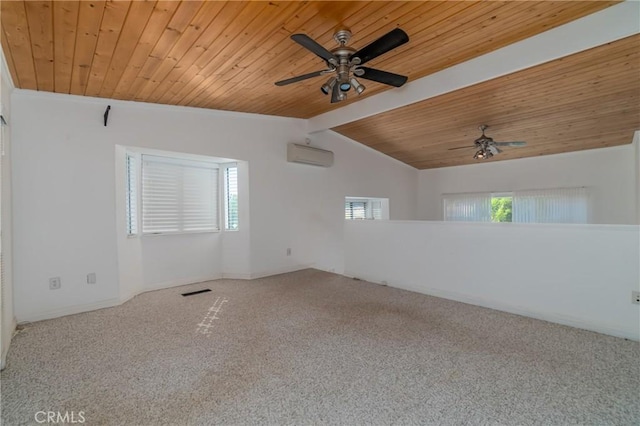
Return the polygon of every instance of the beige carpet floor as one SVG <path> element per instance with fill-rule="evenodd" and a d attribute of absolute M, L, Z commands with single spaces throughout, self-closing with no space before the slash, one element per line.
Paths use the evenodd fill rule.
<path fill-rule="evenodd" d="M 87 425 L 333 424 L 536 425 L 640 425 L 640 345 L 635 342 L 355 280 L 313 269 L 251 281 L 224 280 L 146 293 L 121 306 L 27 325 L 13 340 L 6 369 L 2 373 L 2 425 L 37 424 L 34 417 L 37 411 L 82 412 Z M 209 287 L 211 292 L 183 298 L 181 292 Z"/>

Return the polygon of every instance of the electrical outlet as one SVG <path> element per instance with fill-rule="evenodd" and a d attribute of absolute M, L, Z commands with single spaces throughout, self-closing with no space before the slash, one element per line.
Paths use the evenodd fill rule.
<path fill-rule="evenodd" d="M 286 255 L 289 256 L 290 256 L 292 252 L 291 249 L 292 248 L 287 248 L 286 251 Z"/>
<path fill-rule="evenodd" d="M 632 303 L 636 304 L 640 304 L 640 291 L 632 291 Z"/>
<path fill-rule="evenodd" d="M 90 284 L 95 284 L 96 282 L 96 274 L 94 273 L 91 273 L 87 274 L 87 283 Z"/>
<path fill-rule="evenodd" d="M 61 287 L 61 281 L 60 277 L 53 277 L 49 279 L 49 286 L 50 290 L 54 290 L 62 288 Z"/>

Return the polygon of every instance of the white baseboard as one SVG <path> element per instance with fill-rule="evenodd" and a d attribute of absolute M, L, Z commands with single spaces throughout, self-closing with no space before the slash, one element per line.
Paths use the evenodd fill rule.
<path fill-rule="evenodd" d="M 35 313 L 29 313 L 18 318 L 18 324 L 20 324 L 38 321 L 56 318 L 105 308 L 116 306 L 121 304 L 119 297 L 86 304 L 74 305 L 57 309 Z"/>
<path fill-rule="evenodd" d="M 249 280 L 262 278 L 270 276 L 282 274 L 307 269 L 313 267 L 312 265 L 298 265 L 294 266 L 265 271 L 254 273 L 223 273 L 222 278 L 225 279 L 234 279 Z"/>
<path fill-rule="evenodd" d="M 283 274 L 297 271 L 307 269 L 313 267 L 310 265 L 295 265 L 297 266 L 292 266 L 271 270 L 254 273 L 251 274 L 251 279 L 255 279 L 262 278 L 275 275 Z"/>
<path fill-rule="evenodd" d="M 231 279 L 248 280 L 252 279 L 252 277 L 251 273 L 223 273 L 222 275 L 222 279 Z"/>
<path fill-rule="evenodd" d="M 611 324 L 596 323 L 579 318 L 560 314 L 552 312 L 534 311 L 523 307 L 481 298 L 476 296 L 472 296 L 465 294 L 403 283 L 384 284 L 391 287 L 456 301 L 473 305 L 506 312 L 559 324 L 596 332 L 604 334 L 636 341 L 640 341 L 640 336 L 637 330 L 627 329 Z M 354 273 L 350 271 L 346 271 L 344 275 L 351 278 L 356 277 L 363 280 L 374 283 L 381 284 L 376 278 Z"/>
<path fill-rule="evenodd" d="M 132 299 L 139 294 L 141 294 L 141 292 L 138 293 L 134 292 L 130 292 L 132 293 L 122 294 L 120 295 L 119 304 L 123 304 L 127 302 Z"/>
<path fill-rule="evenodd" d="M 336 268 L 332 268 L 332 267 L 329 268 L 325 267 L 314 264 L 309 266 L 309 268 L 312 268 L 317 270 L 334 274 L 346 276 L 343 270 L 342 269 L 336 270 Z"/>

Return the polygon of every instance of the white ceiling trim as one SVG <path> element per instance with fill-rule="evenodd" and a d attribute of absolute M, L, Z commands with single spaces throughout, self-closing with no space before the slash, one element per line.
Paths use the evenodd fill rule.
<path fill-rule="evenodd" d="M 390 90 L 335 110 L 308 119 L 308 132 L 312 133 L 328 129 L 460 89 L 592 48 L 636 34 L 640 33 L 640 2 L 636 0 L 628 0 L 624 2 L 484 55 L 411 82 L 401 88 Z"/>

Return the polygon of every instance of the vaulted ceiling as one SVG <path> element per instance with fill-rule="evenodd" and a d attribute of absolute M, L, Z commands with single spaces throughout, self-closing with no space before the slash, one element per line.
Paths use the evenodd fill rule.
<path fill-rule="evenodd" d="M 485 124 L 490 126 L 486 133 L 496 141 L 526 141 L 525 147 L 505 147 L 498 158 L 502 160 L 605 147 L 631 143 L 635 129 L 640 130 L 640 35 L 635 35 L 618 41 L 439 96 L 339 126 L 333 129 L 338 132 L 419 169 L 468 164 L 478 162 L 472 158 L 477 149 L 472 142 L 481 135 L 478 125 Z"/>
<path fill-rule="evenodd" d="M 478 1 L 348 2 L 320 1 L 298 2 L 262 1 L 88 1 L 77 2 L 59 1 L 1 1 L 2 46 L 14 83 L 20 88 L 52 92 L 304 118 L 316 116 L 393 88 L 367 80 L 364 94 L 333 105 L 320 93 L 321 77 L 282 87 L 275 86 L 273 82 L 325 68 L 323 61 L 288 38 L 294 33 L 305 33 L 329 49 L 335 47 L 334 31 L 347 27 L 354 35 L 349 45 L 361 48 L 394 28 L 400 27 L 410 36 L 410 42 L 370 62 L 369 66 L 408 76 L 411 82 L 606 8 L 618 1 Z M 638 120 L 638 39 L 634 38 L 546 64 L 419 103 L 339 126 L 335 130 L 418 168 L 425 168 L 468 163 L 474 152 L 448 149 L 466 144 L 477 137 L 477 124 L 491 124 L 489 132 L 496 139 L 527 139 L 529 146 L 500 155 L 505 159 L 620 143 Z M 562 143 L 554 145 L 554 135 L 563 135 Z"/>

